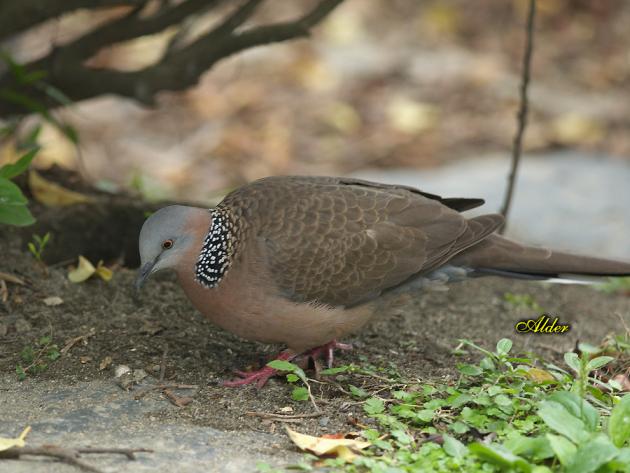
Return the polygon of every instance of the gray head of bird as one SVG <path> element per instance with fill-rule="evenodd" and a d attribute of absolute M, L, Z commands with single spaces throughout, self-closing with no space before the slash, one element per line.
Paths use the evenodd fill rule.
<path fill-rule="evenodd" d="M 139 249 L 141 264 L 135 285 L 139 290 L 151 275 L 162 270 L 171 269 L 177 270 L 182 261 L 195 248 L 196 236 L 192 228 L 196 218 L 201 212 L 208 213 L 202 209 L 177 205 L 173 205 L 161 209 L 151 215 L 142 226 L 139 237 Z"/>

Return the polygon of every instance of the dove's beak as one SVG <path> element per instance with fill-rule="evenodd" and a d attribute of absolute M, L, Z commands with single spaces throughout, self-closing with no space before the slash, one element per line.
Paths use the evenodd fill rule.
<path fill-rule="evenodd" d="M 138 275 L 136 279 L 135 286 L 137 290 L 141 289 L 145 282 L 148 278 L 152 272 L 155 265 L 155 261 L 151 261 L 143 265 L 139 270 Z"/>

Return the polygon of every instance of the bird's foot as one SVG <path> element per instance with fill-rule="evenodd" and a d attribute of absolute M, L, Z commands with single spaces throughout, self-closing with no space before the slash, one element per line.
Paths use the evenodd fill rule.
<path fill-rule="evenodd" d="M 279 371 L 268 366 L 265 366 L 258 370 L 249 372 L 241 371 L 235 371 L 236 374 L 242 378 L 229 381 L 224 381 L 222 385 L 229 387 L 236 387 L 245 385 L 255 383 L 257 388 L 262 388 L 271 377 L 275 376 Z M 284 350 L 273 360 L 279 360 L 290 361 L 296 357 L 295 353 L 294 353 L 289 350 Z"/>
<path fill-rule="evenodd" d="M 334 349 L 349 350 L 353 349 L 352 344 L 346 344 L 338 342 L 334 339 L 333 341 L 318 347 L 313 348 L 302 354 L 308 361 L 309 358 L 313 360 L 314 364 L 319 358 L 323 358 L 328 368 L 332 368 L 334 360 Z"/>

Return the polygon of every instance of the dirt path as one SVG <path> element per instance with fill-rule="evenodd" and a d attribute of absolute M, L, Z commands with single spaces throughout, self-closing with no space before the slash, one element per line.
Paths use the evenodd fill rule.
<path fill-rule="evenodd" d="M 20 252 L 15 241 L 4 239 L 1 244 L 6 255 L 0 270 L 13 272 L 30 281 L 27 287 L 10 286 L 9 310 L 0 306 L 0 436 L 17 435 L 26 424 L 33 426 L 30 443 L 65 443 L 73 445 L 128 446 L 156 448 L 155 454 L 141 454 L 137 462 L 129 462 L 122 457 L 102 456 L 86 459 L 111 471 L 164 471 L 176 465 L 178 472 L 215 471 L 254 471 L 257 460 L 280 466 L 301 458 L 288 442 L 282 425 L 246 414 L 250 412 L 276 412 L 283 407 L 290 407 L 294 413 L 310 413 L 313 408 L 309 403 L 290 400 L 291 389 L 283 379 L 274 379 L 262 390 L 224 388 L 219 382 L 231 376 L 231 370 L 250 366 L 273 353 L 273 348 L 243 341 L 212 326 L 195 312 L 171 277 L 160 277 L 150 283 L 137 301 L 132 287 L 133 271 L 118 270 L 110 284 L 96 279 L 77 286 L 67 281 L 65 270 L 53 269 L 45 278 L 30 256 Z M 516 345 L 556 359 L 579 340 L 597 343 L 608 333 L 622 329 L 618 314 L 630 315 L 630 298 L 600 293 L 589 287 L 556 286 L 488 278 L 457 284 L 448 291 L 403 296 L 353 340 L 355 352 L 339 354 L 338 362 L 396 368 L 407 378 L 428 381 L 456 375 L 453 367 L 461 358 L 451 353 L 459 338 L 467 338 L 490 348 L 502 337 L 512 338 Z M 306 433 L 322 434 L 357 429 L 347 423 L 350 417 L 362 419 L 360 406 L 354 405 L 333 384 L 314 385 L 323 416 L 300 421 L 290 426 Z M 139 387 L 127 392 L 114 381 L 114 368 L 119 365 L 145 370 L 148 376 L 141 381 L 145 387 L 156 382 L 166 347 L 165 378 L 168 382 L 198 385 L 198 389 L 175 391 L 180 395 L 194 398 L 186 407 L 176 407 L 155 390 L 136 400 Z M 52 331 L 52 342 L 63 348 L 69 339 L 92 333 L 85 343 L 77 343 L 39 375 L 19 382 L 14 370 L 21 350 Z M 518 320 L 538 315 L 535 311 L 504 302 L 504 293 L 528 294 L 546 311 L 572 326 L 566 335 L 518 335 L 513 327 Z M 0 463 L 0 472 L 74 471 L 68 466 L 27 462 Z M 51 307 L 44 305 L 44 297 L 59 296 L 64 303 Z M 108 368 L 98 369 L 108 356 L 113 360 Z"/>

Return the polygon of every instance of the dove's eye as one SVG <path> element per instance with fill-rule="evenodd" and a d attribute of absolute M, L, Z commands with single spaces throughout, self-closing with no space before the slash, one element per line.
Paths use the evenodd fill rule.
<path fill-rule="evenodd" d="M 167 240 L 165 240 L 162 244 L 162 248 L 166 250 L 172 248 L 173 244 L 173 240 L 169 239 Z"/>

